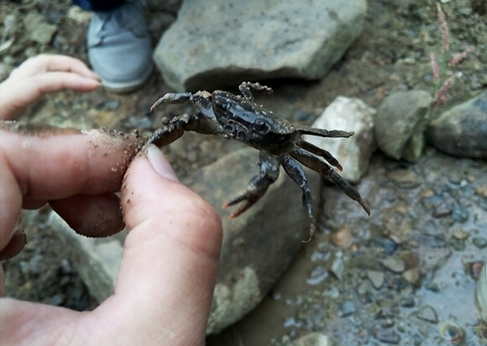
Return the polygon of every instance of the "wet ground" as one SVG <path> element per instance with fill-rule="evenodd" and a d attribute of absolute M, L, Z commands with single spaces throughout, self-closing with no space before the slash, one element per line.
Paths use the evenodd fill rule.
<path fill-rule="evenodd" d="M 416 166 L 387 159 L 379 153 L 374 156 L 369 173 L 357 187 L 372 206 L 371 218 L 334 188 L 325 187 L 322 192 L 326 202 L 321 210 L 320 233 L 301 252 L 286 274 L 260 306 L 240 323 L 208 341 L 208 345 L 286 345 L 291 340 L 310 331 L 321 331 L 343 345 L 439 345 L 442 339 L 439 331 L 444 321 L 454 317 L 465 326 L 470 345 L 486 344 L 480 337 L 474 337 L 479 326 L 473 302 L 474 279 L 469 264 L 487 259 L 487 162 L 455 158 L 428 149 L 426 154 Z M 397 90 L 420 89 L 433 91 L 428 53 L 441 49 L 441 34 L 436 18 L 436 2 L 432 0 L 412 0 L 408 1 L 370 0 L 364 31 L 343 58 L 324 79 L 314 82 L 290 80 L 268 81 L 275 91 L 272 96 L 260 96 L 258 101 L 287 119 L 309 125 L 334 98 L 340 95 L 359 98 L 376 108 L 385 96 Z M 71 266 L 69 257 L 51 230 L 44 226 L 44 213 L 24 217 L 28 239 L 26 248 L 17 258 L 4 262 L 8 296 L 84 310 L 94 308 L 96 304 Z M 132 95 L 115 95 L 102 90 L 82 95 L 69 92 L 48 96 L 24 115 L 24 120 L 82 129 L 105 126 L 127 131 L 136 128 L 147 134 L 159 124 L 161 114 L 178 114 L 182 109 L 167 107 L 164 113 L 148 115 L 147 110 L 154 100 L 169 90 L 156 72 L 150 84 Z M 15 39 L 11 47 L 1 53 L 0 74 L 5 77 L 12 68 L 30 56 L 43 52 L 65 53 L 87 61 L 85 39 L 87 20 L 77 17 L 80 22 L 74 27 L 69 1 L 1 1 L 0 21 L 5 29 L 7 13 L 15 15 Z M 441 1 L 449 21 L 452 54 L 475 44 L 477 51 L 458 68 L 464 73 L 451 90 L 449 102 L 439 107 L 437 111 L 466 100 L 487 87 L 487 10 L 484 0 Z M 234 147 L 222 139 L 195 135 L 186 135 L 165 151 L 181 177 L 223 155 Z M 23 20 L 30 14 L 43 15 L 45 20 L 58 29 L 48 45 L 32 42 L 24 31 Z M 175 6 L 169 1 L 167 6 L 149 0 L 148 20 L 155 43 L 167 24 L 175 17 Z"/>
<path fill-rule="evenodd" d="M 212 341 L 208 345 L 286 345 L 290 340 L 313 331 L 323 332 L 341 345 L 431 345 L 446 344 L 439 329 L 451 318 L 463 324 L 470 345 L 481 345 L 487 343 L 487 325 L 480 324 L 474 298 L 475 280 L 471 265 L 486 259 L 487 243 L 487 163 L 464 159 L 455 159 L 432 149 L 415 165 L 401 163 L 376 155 L 372 160 L 369 173 L 357 187 L 372 206 L 381 205 L 380 209 L 373 208 L 370 219 L 337 189 L 331 187 L 324 190 L 325 205 L 321 233 L 305 246 L 288 271 L 261 305 L 242 321 Z M 484 336 L 478 335 L 480 328 L 484 328 Z"/>

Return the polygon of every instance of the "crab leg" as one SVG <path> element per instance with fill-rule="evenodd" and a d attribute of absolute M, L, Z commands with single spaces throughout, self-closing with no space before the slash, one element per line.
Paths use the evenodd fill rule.
<path fill-rule="evenodd" d="M 343 170 L 342 166 L 340 164 L 337 159 L 335 159 L 331 153 L 310 143 L 300 139 L 297 143 L 298 147 L 299 147 L 314 154 L 322 157 L 329 163 L 333 166 L 337 168 L 341 171 Z"/>
<path fill-rule="evenodd" d="M 297 185 L 299 185 L 302 191 L 302 203 L 306 210 L 307 215 L 311 225 L 309 238 L 308 241 L 312 238 L 316 230 L 316 221 L 314 215 L 314 206 L 310 189 L 309 189 L 307 181 L 307 177 L 304 170 L 298 162 L 294 159 L 287 155 L 282 156 L 280 161 L 284 169 L 287 173 Z"/>
<path fill-rule="evenodd" d="M 269 87 L 259 84 L 261 83 L 242 82 L 239 86 L 239 90 L 242 94 L 246 100 L 253 102 L 254 98 L 251 92 L 251 88 L 257 91 L 261 91 L 266 90 L 269 94 L 272 93 L 272 89 Z"/>
<path fill-rule="evenodd" d="M 330 130 L 322 129 L 307 127 L 299 127 L 298 130 L 301 134 L 306 134 L 310 135 L 323 137 L 340 138 L 347 138 L 351 137 L 354 133 L 353 131 L 351 132 L 339 130 Z"/>
<path fill-rule="evenodd" d="M 168 103 L 181 104 L 186 102 L 192 99 L 192 94 L 188 92 L 184 93 L 168 93 L 163 96 L 154 102 L 150 109 L 151 113 L 159 104 L 164 103 Z"/>
<path fill-rule="evenodd" d="M 314 155 L 300 148 L 296 148 L 294 152 L 290 155 L 304 165 L 318 172 L 326 177 L 330 179 L 353 200 L 357 201 L 362 207 L 366 213 L 370 215 L 370 210 L 368 206 L 365 201 L 361 199 L 360 193 L 337 173 L 336 173 L 334 169 Z"/>
<path fill-rule="evenodd" d="M 222 205 L 223 209 L 241 202 L 245 201 L 240 207 L 229 216 L 229 218 L 235 218 L 244 212 L 257 202 L 266 192 L 269 186 L 276 181 L 279 175 L 279 163 L 276 158 L 268 154 L 264 151 L 260 151 L 259 159 L 260 173 L 252 178 L 247 186 L 247 189 L 239 194 L 228 202 Z"/>

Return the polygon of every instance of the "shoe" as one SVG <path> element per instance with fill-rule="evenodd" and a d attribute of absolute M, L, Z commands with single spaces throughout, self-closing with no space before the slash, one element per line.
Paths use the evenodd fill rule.
<path fill-rule="evenodd" d="M 89 26 L 87 35 L 89 60 L 93 69 L 99 76 L 103 84 L 108 90 L 119 93 L 127 93 L 142 87 L 147 81 L 153 69 L 151 39 L 145 20 L 143 4 L 139 1 L 127 2 L 113 10 L 105 12 L 95 12 Z"/>

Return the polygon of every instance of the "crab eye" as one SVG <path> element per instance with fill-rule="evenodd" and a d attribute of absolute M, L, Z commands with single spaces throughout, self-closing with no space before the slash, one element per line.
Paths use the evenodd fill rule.
<path fill-rule="evenodd" d="M 259 132 L 263 134 L 267 134 L 270 130 L 270 129 L 269 125 L 263 120 L 259 119 L 255 121 L 254 125 L 254 129 Z"/>

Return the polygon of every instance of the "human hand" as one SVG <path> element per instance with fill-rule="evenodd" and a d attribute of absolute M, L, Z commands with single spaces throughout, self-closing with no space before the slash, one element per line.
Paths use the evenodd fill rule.
<path fill-rule="evenodd" d="M 44 94 L 64 90 L 72 90 L 80 92 L 88 92 L 97 89 L 100 85 L 99 77 L 85 65 L 82 61 L 68 56 L 43 54 L 30 58 L 13 71 L 7 79 L 0 84 L 0 120 L 13 120 L 19 117 L 24 109 L 31 104 L 41 98 Z"/>
<path fill-rule="evenodd" d="M 122 262 L 113 295 L 92 312 L 76 312 L 62 308 L 0 297 L 0 345 L 58 345 L 73 344 L 96 345 L 203 345 L 216 274 L 222 235 L 221 220 L 212 207 L 199 196 L 179 183 L 171 168 L 156 146 L 150 146 L 131 161 L 137 146 L 97 131 L 82 133 L 73 132 L 36 136 L 14 133 L 4 127 L 1 131 L 0 154 L 0 250 L 8 247 L 21 207 L 38 207 L 47 201 L 65 219 L 76 219 L 73 211 L 80 208 L 86 211 L 79 221 L 86 235 L 94 232 L 81 221 L 95 217 L 90 214 L 102 205 L 105 213 L 113 214 L 108 219 L 116 230 L 120 214 L 118 201 L 105 197 L 122 188 L 121 203 L 128 234 L 125 242 Z M 95 202 L 96 208 L 88 207 Z"/>

